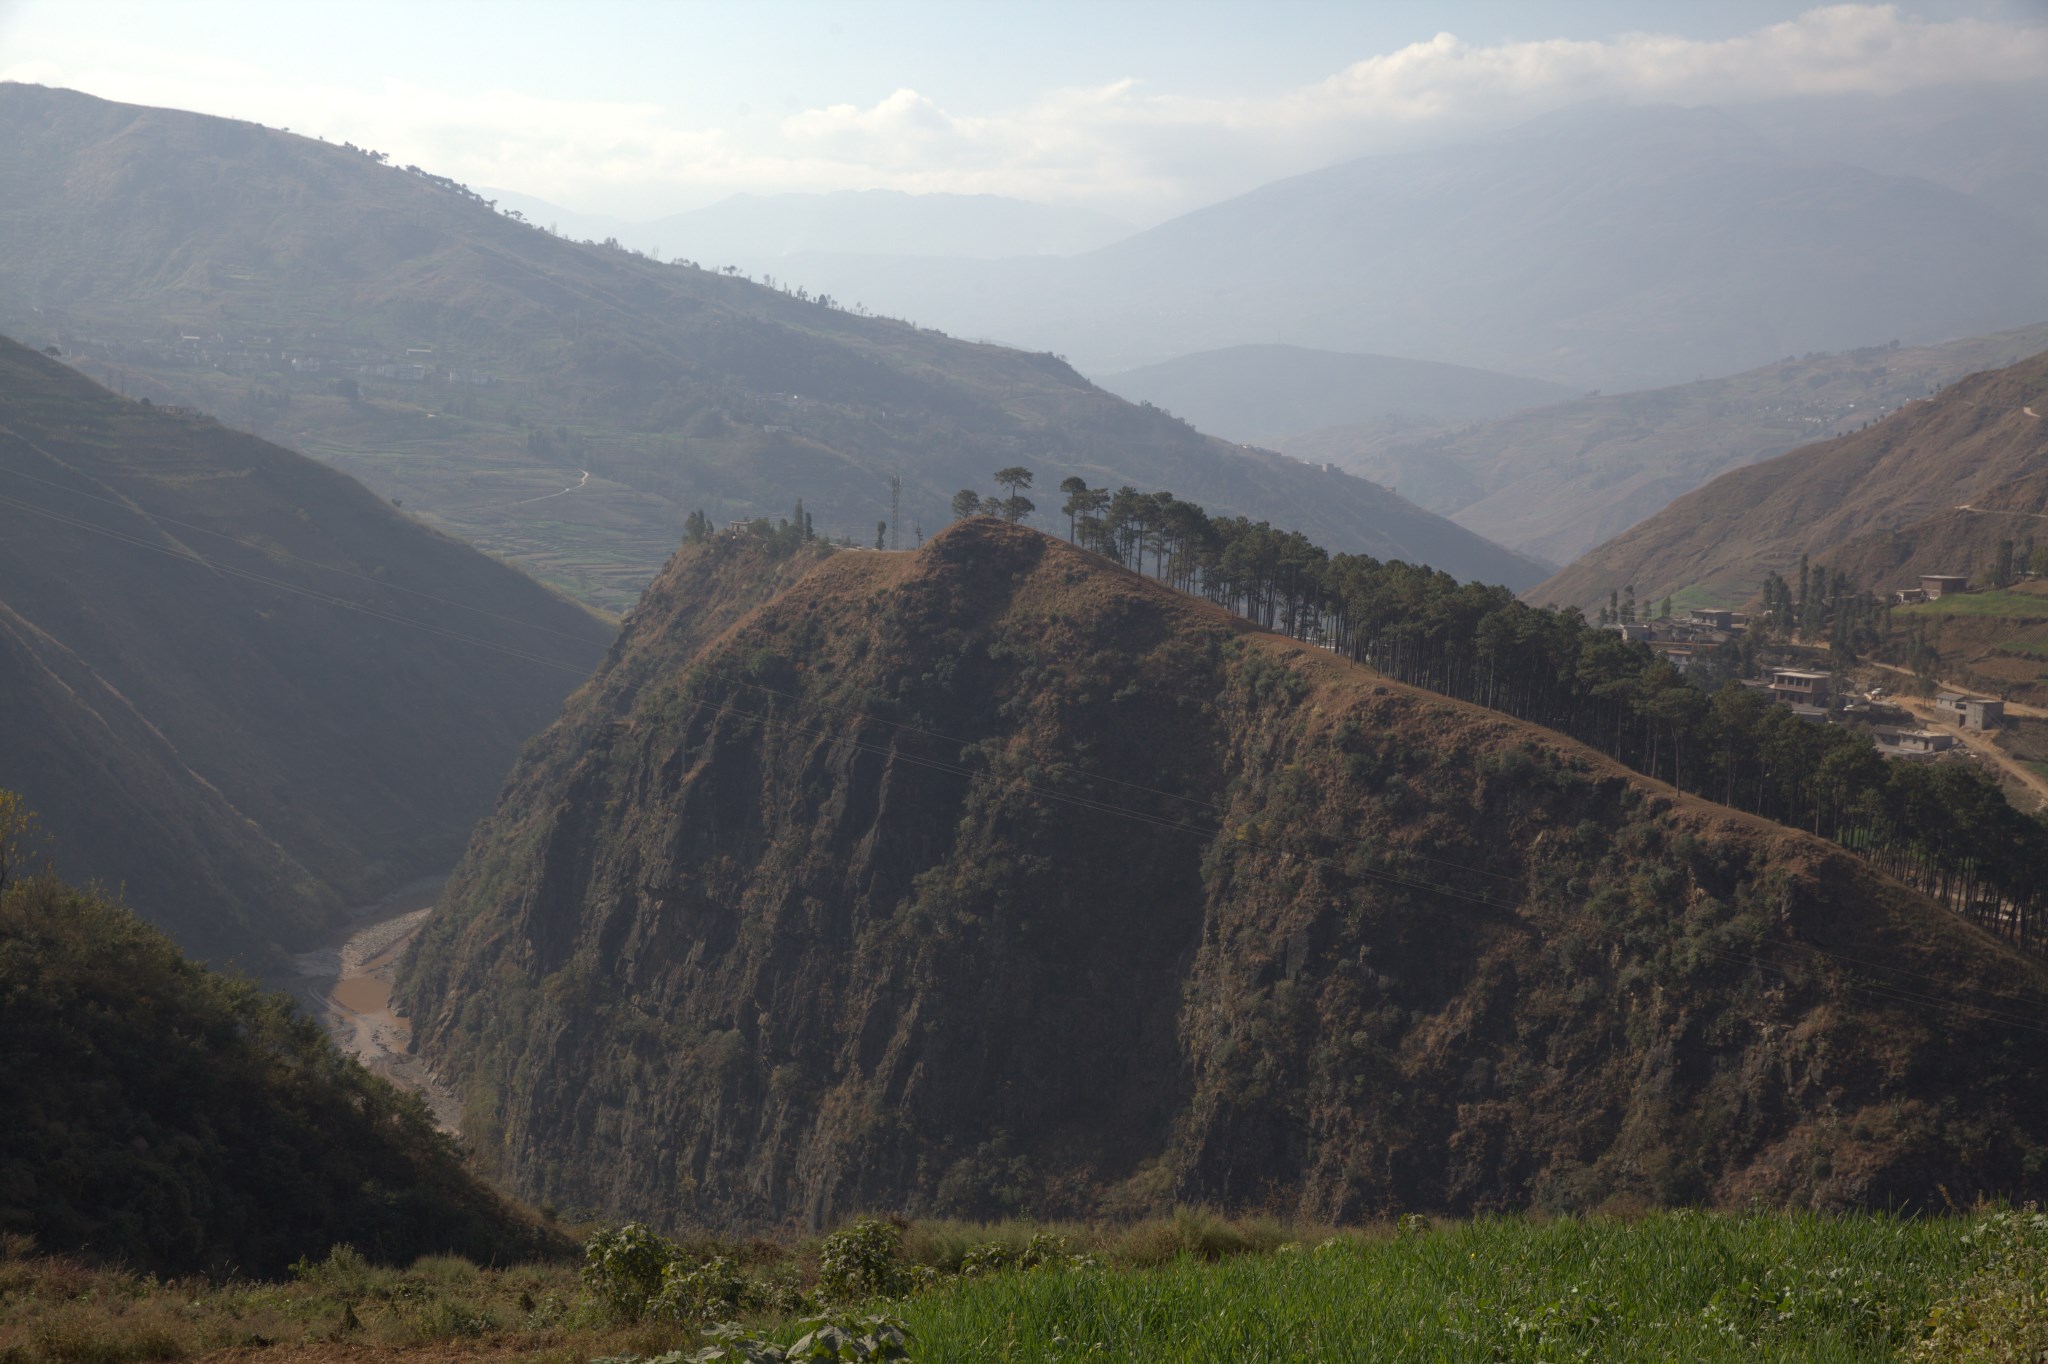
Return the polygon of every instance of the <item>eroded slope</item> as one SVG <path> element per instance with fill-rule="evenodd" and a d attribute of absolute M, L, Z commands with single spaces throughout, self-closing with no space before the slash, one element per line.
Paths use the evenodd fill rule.
<path fill-rule="evenodd" d="M 1580 1208 L 1646 1202 L 1880 1203 L 2035 1188 L 2044 1111 L 2028 1002 L 2048 993 L 2043 971 L 1821 842 L 1673 794 L 1549 733 L 1380 679 L 1029 531 L 972 520 L 912 554 L 847 553 L 778 567 L 737 538 L 680 554 L 629 626 L 611 662 L 534 747 L 400 981 L 423 1051 L 469 1098 L 465 1130 L 520 1192 L 582 1210 L 728 1224 L 824 1221 L 862 1207 L 952 1213 L 1113 1211 L 1191 1199 L 1347 1218 L 1400 1209 Z"/>

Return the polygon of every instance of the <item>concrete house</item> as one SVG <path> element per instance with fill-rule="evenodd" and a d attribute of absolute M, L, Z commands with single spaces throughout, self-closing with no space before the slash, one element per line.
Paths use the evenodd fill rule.
<path fill-rule="evenodd" d="M 1830 677 L 1828 673 L 1786 669 L 1773 670 L 1768 689 L 1774 700 L 1797 706 L 1826 707 L 1830 692 Z"/>
<path fill-rule="evenodd" d="M 1951 691 L 1942 691 L 1937 695 L 1936 708 L 1949 722 L 1966 729 L 1981 731 L 1998 729 L 2004 722 L 2002 699 L 1968 695 Z"/>
<path fill-rule="evenodd" d="M 1923 574 L 1920 579 L 1921 589 L 1926 595 L 1926 600 L 1939 600 L 1943 595 L 1963 593 L 1968 590 L 1969 582 L 1968 575 Z"/>
<path fill-rule="evenodd" d="M 1952 748 L 1955 741 L 1953 735 L 1922 729 L 1898 729 L 1880 726 L 1873 735 L 1878 752 L 1888 758 L 1912 761 L 1928 760 Z"/>

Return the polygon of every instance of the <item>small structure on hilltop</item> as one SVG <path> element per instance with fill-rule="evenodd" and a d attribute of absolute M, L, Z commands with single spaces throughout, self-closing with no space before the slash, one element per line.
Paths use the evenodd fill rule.
<path fill-rule="evenodd" d="M 1922 574 L 1920 578 L 1921 591 L 1925 594 L 1925 600 L 1937 600 L 1946 595 L 1962 593 L 1968 591 L 1969 583 L 1968 575 L 1930 574 Z"/>
<path fill-rule="evenodd" d="M 1965 729 L 1982 731 L 1999 729 L 2003 724 L 2003 700 L 1996 698 L 1975 696 L 1945 690 L 1938 693 L 1935 708 L 1953 723 Z"/>
<path fill-rule="evenodd" d="M 1792 705 L 1825 708 L 1830 694 L 1830 677 L 1829 673 L 1787 669 L 1774 669 L 1768 689 L 1775 701 Z"/>

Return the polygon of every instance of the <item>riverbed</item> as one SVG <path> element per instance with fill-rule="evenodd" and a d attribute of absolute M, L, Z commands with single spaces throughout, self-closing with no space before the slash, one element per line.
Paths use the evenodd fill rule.
<path fill-rule="evenodd" d="M 433 913 L 446 878 L 438 877 L 409 884 L 377 904 L 358 909 L 327 944 L 294 957 L 297 975 L 291 987 L 304 1009 L 323 1022 L 338 1047 L 401 1088 L 423 1095 L 442 1131 L 457 1133 L 461 1105 L 423 1060 L 412 1053 L 410 1024 L 390 1006 L 399 957 Z"/>

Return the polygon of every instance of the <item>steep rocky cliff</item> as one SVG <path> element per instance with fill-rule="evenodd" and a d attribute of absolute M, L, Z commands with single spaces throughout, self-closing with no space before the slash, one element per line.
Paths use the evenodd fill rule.
<path fill-rule="evenodd" d="M 2038 1022 L 2048 974 L 1825 843 L 1673 793 L 1548 732 L 1386 681 L 1031 531 L 983 520 L 960 524 L 914 554 L 805 552 L 776 562 L 762 544 L 728 538 L 680 553 L 633 616 L 606 666 L 526 755 L 406 967 L 400 989 L 425 1054 L 467 1095 L 467 1134 L 516 1190 L 579 1210 L 731 1225 L 828 1220 L 862 1207 L 961 1214 L 1111 1212 L 1191 1199 L 1346 1219 L 1400 1209 L 1582 1208 L 1665 1202 L 1853 1204 L 2043 1191 L 2048 1119 Z"/>

